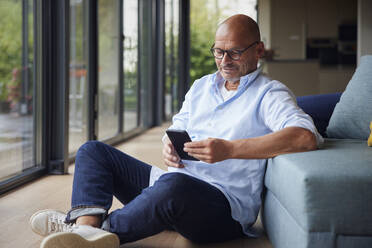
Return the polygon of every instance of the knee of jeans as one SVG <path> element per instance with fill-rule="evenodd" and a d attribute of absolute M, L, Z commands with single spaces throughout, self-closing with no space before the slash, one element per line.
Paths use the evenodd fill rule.
<path fill-rule="evenodd" d="M 78 150 L 76 154 L 75 163 L 75 165 L 78 165 L 87 158 L 91 157 L 95 157 L 96 155 L 101 153 L 105 145 L 105 144 L 99 141 L 88 141 L 82 145 Z"/>
<path fill-rule="evenodd" d="M 166 173 L 160 177 L 157 183 L 163 184 L 164 186 L 163 192 L 164 196 L 171 198 L 176 198 L 178 197 L 185 198 L 187 193 L 190 189 L 189 187 L 193 180 L 193 177 L 187 175 L 182 173 Z"/>
<path fill-rule="evenodd" d="M 100 141 L 95 140 L 91 140 L 86 142 L 78 149 L 81 150 L 85 150 L 89 151 L 91 150 L 100 149 L 104 146 L 106 145 L 106 144 Z"/>
<path fill-rule="evenodd" d="M 93 141 L 88 141 L 81 145 L 77 152 L 76 157 L 78 157 L 87 153 L 91 153 L 91 152 L 95 153 L 102 148 L 105 144 L 99 141 L 91 140 Z"/>

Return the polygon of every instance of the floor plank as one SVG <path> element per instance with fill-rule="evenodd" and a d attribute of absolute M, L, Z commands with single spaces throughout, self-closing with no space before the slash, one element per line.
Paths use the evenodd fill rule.
<path fill-rule="evenodd" d="M 65 211 L 69 209 L 70 199 L 72 187 L 73 171 L 74 167 L 70 166 L 68 175 L 58 176 L 46 176 L 15 190 L 1 196 L 0 201 L 0 248 L 35 248 L 39 247 L 42 238 L 32 232 L 28 223 L 29 217 L 35 212 L 41 209 L 46 209 L 50 208 L 63 210 Z M 198 245 L 192 243 L 175 232 L 166 231 L 161 233 L 136 242 L 125 244 L 120 247 L 125 248 L 144 247 L 148 248 L 159 247 L 192 248 L 204 247 L 209 248 L 225 248 L 223 247 L 236 248 L 246 247 L 253 248 L 272 248 L 271 244 L 265 236 L 255 239 L 246 238 L 218 244 Z M 161 138 L 167 125 L 154 128 L 135 138 L 118 146 L 119 149 L 143 161 L 155 166 L 165 169 L 162 161 L 161 152 L 162 149 Z M 123 206 L 115 199 L 112 210 Z M 260 229 L 261 227 L 259 220 L 255 225 Z"/>

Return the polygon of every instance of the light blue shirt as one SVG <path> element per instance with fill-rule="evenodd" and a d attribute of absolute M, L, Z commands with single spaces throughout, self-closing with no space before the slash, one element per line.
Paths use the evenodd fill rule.
<path fill-rule="evenodd" d="M 297 106 L 295 98 L 291 91 L 284 85 L 261 74 L 260 68 L 253 72 L 240 78 L 240 84 L 235 95 L 231 98 L 224 102 L 218 85 L 224 81 L 219 72 L 205 76 L 200 79 L 196 80 L 186 95 L 180 112 L 173 117 L 173 123 L 169 129 L 187 130 L 193 141 L 202 140 L 210 137 L 231 140 L 250 138 L 261 136 L 289 127 L 303 127 L 314 133 L 319 144 L 324 141 L 318 133 L 310 116 L 306 114 Z M 207 182 L 221 190 L 230 203 L 232 217 L 241 224 L 246 235 L 255 235 L 250 228 L 256 220 L 261 204 L 261 196 L 266 163 L 267 159 L 229 159 L 217 163 L 209 164 L 204 162 L 183 160 L 184 168 L 169 167 L 167 172 L 178 172 L 187 174 Z M 150 185 L 156 180 L 161 173 L 155 172 L 151 175 Z"/>

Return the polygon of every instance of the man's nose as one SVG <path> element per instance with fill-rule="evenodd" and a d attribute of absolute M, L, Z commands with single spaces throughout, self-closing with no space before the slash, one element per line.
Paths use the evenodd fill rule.
<path fill-rule="evenodd" d="M 223 64 L 232 62 L 232 60 L 228 54 L 229 53 L 225 52 L 223 57 L 221 61 Z"/>

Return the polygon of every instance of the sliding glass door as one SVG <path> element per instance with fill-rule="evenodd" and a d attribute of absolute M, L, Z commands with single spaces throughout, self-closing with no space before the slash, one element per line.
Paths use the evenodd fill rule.
<path fill-rule="evenodd" d="M 123 36 L 124 34 L 123 56 L 124 87 L 124 132 L 127 132 L 134 129 L 134 128 L 138 127 L 138 102 L 139 104 L 138 97 L 138 50 L 138 0 L 127 0 L 123 2 Z"/>
<path fill-rule="evenodd" d="M 164 95 L 165 109 L 165 115 L 166 119 L 170 119 L 178 110 L 178 98 L 179 100 L 178 91 L 178 65 L 179 67 L 178 55 L 179 23 L 179 0 L 165 0 L 165 51 L 166 55 L 165 60 L 166 60 L 165 77 L 165 91 Z"/>
<path fill-rule="evenodd" d="M 87 97 L 88 93 L 87 70 L 88 67 L 87 62 L 87 47 L 88 43 L 87 38 L 87 30 L 88 26 L 87 19 L 87 2 L 90 0 L 70 0 L 70 57 L 69 68 L 70 72 L 69 75 L 70 79 L 69 96 L 69 153 L 75 152 L 88 138 L 87 121 L 88 101 Z"/>
<path fill-rule="evenodd" d="M 119 69 L 118 65 L 119 57 L 119 34 L 118 30 L 119 20 L 119 4 L 118 0 L 98 0 L 98 59 L 99 57 L 98 73 L 98 139 L 101 140 L 107 139 L 113 137 L 118 134 L 119 130 Z"/>
<path fill-rule="evenodd" d="M 35 8 L 33 0 L 1 0 L 0 5 L 0 106 L 0 186 L 10 182 L 13 178 L 22 176 L 33 171 L 37 170 L 41 160 L 40 152 L 40 130 L 37 126 L 41 120 L 40 115 L 35 114 L 40 108 L 41 101 L 40 97 L 37 93 L 40 88 L 37 71 L 38 63 L 35 63 L 38 52 L 37 40 Z"/>

